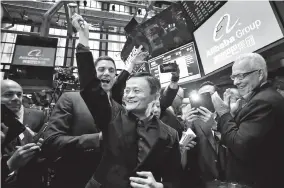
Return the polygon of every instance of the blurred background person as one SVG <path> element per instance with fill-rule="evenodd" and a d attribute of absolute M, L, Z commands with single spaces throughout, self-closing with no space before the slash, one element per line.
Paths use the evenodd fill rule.
<path fill-rule="evenodd" d="M 173 101 L 171 107 L 170 105 L 169 109 L 173 114 L 177 116 L 181 114 L 181 109 L 182 101 L 184 98 L 184 92 L 183 88 L 179 87 L 178 91 Z"/>
<path fill-rule="evenodd" d="M 273 83 L 274 88 L 284 97 L 284 76 L 278 76 L 274 78 Z"/>
<path fill-rule="evenodd" d="M 226 152 L 226 148 L 222 145 L 221 140 L 220 134 L 217 130 L 218 124 L 218 118 L 216 113 L 210 111 L 206 108 L 201 106 L 198 108 L 191 108 L 190 103 L 187 108 L 188 108 L 182 116 L 187 126 L 192 129 L 197 136 L 195 140 L 197 144 L 192 149 L 187 152 L 187 162 L 185 163 L 184 172 L 182 180 L 183 184 L 183 187 L 206 187 L 207 184 L 217 180 L 221 181 L 225 181 L 225 174 Z M 208 93 L 213 94 L 216 90 L 216 86 L 211 82 L 203 82 L 198 90 L 198 94 Z"/>

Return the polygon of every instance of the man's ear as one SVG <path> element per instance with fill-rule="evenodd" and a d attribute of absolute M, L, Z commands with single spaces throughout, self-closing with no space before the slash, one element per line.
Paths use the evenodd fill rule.
<path fill-rule="evenodd" d="M 263 70 L 259 70 L 259 80 L 260 82 L 263 81 L 265 76 Z"/>

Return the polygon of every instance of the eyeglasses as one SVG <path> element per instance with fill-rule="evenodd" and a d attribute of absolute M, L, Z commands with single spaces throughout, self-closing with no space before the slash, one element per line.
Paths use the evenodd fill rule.
<path fill-rule="evenodd" d="M 231 80 L 233 80 L 234 81 L 237 77 L 238 80 L 242 80 L 247 76 L 250 74 L 254 73 L 255 72 L 260 70 L 254 70 L 249 72 L 243 73 L 241 73 L 236 75 L 232 75 L 230 76 Z"/>

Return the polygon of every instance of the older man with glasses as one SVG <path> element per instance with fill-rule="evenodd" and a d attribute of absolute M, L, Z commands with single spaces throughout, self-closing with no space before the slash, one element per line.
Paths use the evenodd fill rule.
<path fill-rule="evenodd" d="M 267 69 L 265 59 L 260 55 L 253 52 L 248 54 L 244 54 L 235 60 L 232 69 L 232 78 L 245 104 L 242 107 L 233 118 L 229 111 L 229 103 L 230 95 L 224 96 L 224 101 L 219 97 L 217 93 L 213 93 L 212 100 L 216 110 L 220 117 L 219 129 L 222 135 L 222 139 L 229 151 L 226 171 L 227 179 L 252 186 L 254 188 L 283 187 L 282 181 L 284 169 L 284 126 L 283 122 L 284 108 L 284 99 L 280 94 L 267 83 Z"/>

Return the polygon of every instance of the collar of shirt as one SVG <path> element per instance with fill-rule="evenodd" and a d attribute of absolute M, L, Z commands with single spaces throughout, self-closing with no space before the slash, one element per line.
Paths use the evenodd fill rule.
<path fill-rule="evenodd" d="M 129 118 L 135 121 L 137 126 L 145 127 L 147 131 L 150 127 L 151 128 L 157 129 L 158 127 L 157 119 L 156 116 L 153 115 L 145 119 L 141 120 L 135 115 L 133 113 L 129 112 L 127 114 Z"/>

